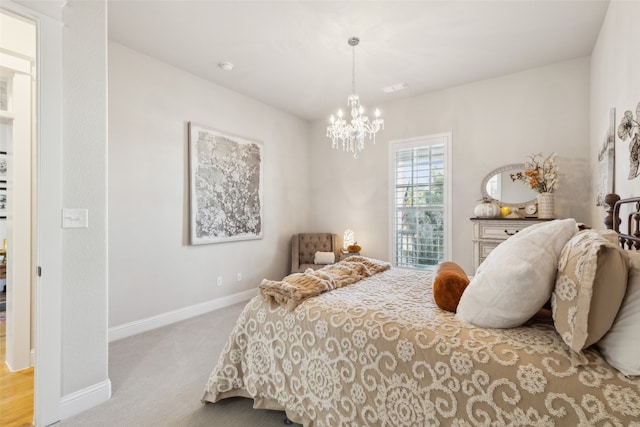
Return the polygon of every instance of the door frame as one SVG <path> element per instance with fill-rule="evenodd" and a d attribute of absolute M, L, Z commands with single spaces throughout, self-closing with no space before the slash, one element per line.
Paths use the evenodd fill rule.
<path fill-rule="evenodd" d="M 37 138 L 37 173 L 36 182 L 37 200 L 36 223 L 36 266 L 35 313 L 35 333 L 34 418 L 35 427 L 47 426 L 61 420 L 61 396 L 62 284 L 62 244 L 61 227 L 62 197 L 62 115 L 63 103 L 62 42 L 63 24 L 47 17 L 40 17 L 39 26 L 37 70 L 38 74 L 37 87 L 38 100 L 36 113 L 39 125 L 36 130 Z"/>
<path fill-rule="evenodd" d="M 43 427 L 59 421 L 61 417 L 61 310 L 62 306 L 61 289 L 61 249 L 62 171 L 62 109 L 63 105 L 62 68 L 63 23 L 43 14 L 8 0 L 3 0 L 2 9 L 36 22 L 37 36 L 35 129 L 36 145 L 36 208 L 35 212 L 36 232 L 36 258 L 32 268 L 35 274 L 34 317 L 35 322 L 34 335 L 35 360 L 34 379 L 34 426 Z"/>

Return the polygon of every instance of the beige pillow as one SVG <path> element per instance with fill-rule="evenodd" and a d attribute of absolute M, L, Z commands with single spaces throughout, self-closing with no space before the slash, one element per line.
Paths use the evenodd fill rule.
<path fill-rule="evenodd" d="M 585 230 L 578 233 L 568 241 L 561 252 L 555 286 L 551 299 L 555 327 L 567 345 L 576 353 L 581 354 L 582 350 L 599 341 L 611 327 L 620 307 L 626 291 L 629 260 L 624 251 L 596 230 Z"/>
<path fill-rule="evenodd" d="M 601 352 L 609 363 L 627 376 L 640 376 L 640 251 L 626 251 L 630 259 L 630 265 L 627 290 L 620 309 L 612 327 L 598 343 Z"/>
<path fill-rule="evenodd" d="M 608 241 L 614 245 L 617 246 L 619 245 L 619 234 L 612 230 L 609 229 L 605 230 L 596 230 L 596 232 L 606 239 Z"/>

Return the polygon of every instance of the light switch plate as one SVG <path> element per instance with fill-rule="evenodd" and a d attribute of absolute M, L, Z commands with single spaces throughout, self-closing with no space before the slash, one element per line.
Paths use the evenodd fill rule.
<path fill-rule="evenodd" d="M 62 212 L 62 228 L 88 228 L 88 209 L 69 209 L 65 208 Z"/>

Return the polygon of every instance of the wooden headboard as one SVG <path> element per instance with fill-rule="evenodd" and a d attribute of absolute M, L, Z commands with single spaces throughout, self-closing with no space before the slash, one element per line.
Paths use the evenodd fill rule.
<path fill-rule="evenodd" d="M 607 228 L 616 231 L 619 236 L 619 241 L 621 246 L 626 249 L 640 250 L 640 197 L 621 199 L 619 195 L 612 193 L 605 196 L 605 202 L 608 206 L 607 213 L 604 222 Z M 626 228 L 623 227 L 624 232 L 620 232 L 620 225 L 622 221 L 620 217 L 621 208 L 624 208 L 626 219 Z"/>

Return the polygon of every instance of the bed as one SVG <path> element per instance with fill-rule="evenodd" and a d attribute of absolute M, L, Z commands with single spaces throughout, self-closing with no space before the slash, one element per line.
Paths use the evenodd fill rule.
<path fill-rule="evenodd" d="M 543 310 L 519 327 L 499 329 L 479 327 L 459 320 L 454 313 L 436 307 L 431 289 L 434 272 L 392 268 L 357 282 L 305 300 L 294 309 L 271 303 L 260 296 L 254 297 L 243 310 L 206 385 L 203 401 L 212 403 L 235 395 L 254 399 L 254 407 L 285 411 L 288 419 L 306 426 L 465 426 L 488 425 L 546 426 L 640 426 L 640 377 L 625 375 L 609 364 L 595 345 L 582 351 L 583 363 L 576 364 L 575 354 L 557 331 L 552 317 Z M 629 231 L 623 240 L 633 239 L 633 232 Z"/>

